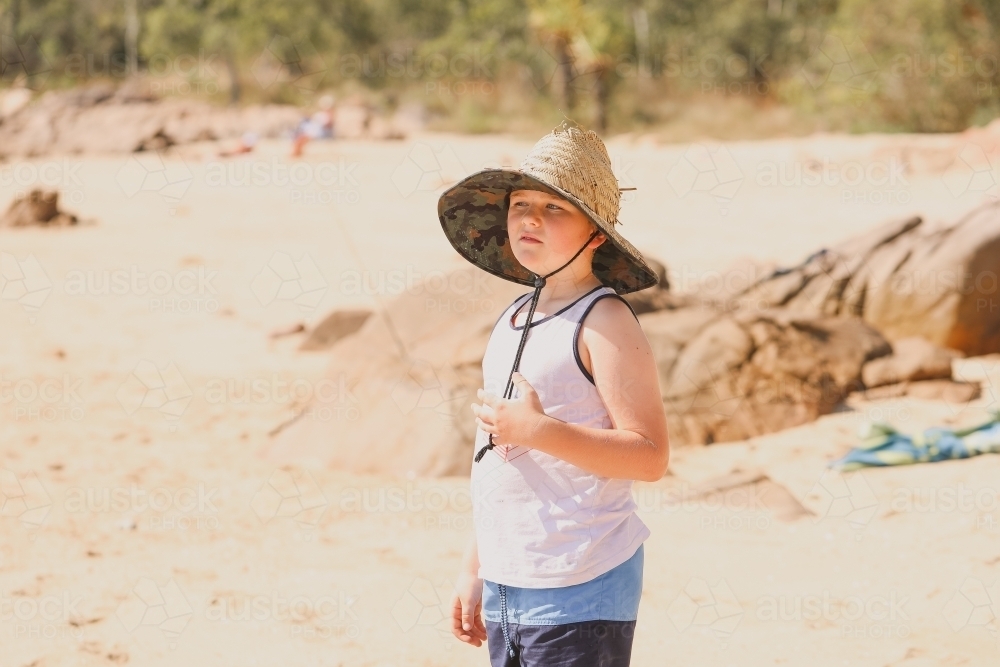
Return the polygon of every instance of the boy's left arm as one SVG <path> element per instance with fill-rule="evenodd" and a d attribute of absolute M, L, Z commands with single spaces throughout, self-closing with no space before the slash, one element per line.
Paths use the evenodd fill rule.
<path fill-rule="evenodd" d="M 654 481 L 664 477 L 669 461 L 669 441 L 656 364 L 648 340 L 627 305 L 616 299 L 603 299 L 595 304 L 581 332 L 589 351 L 595 384 L 612 421 L 610 429 L 593 428 L 562 421 L 544 414 L 536 392 L 518 372 L 513 377 L 520 396 L 520 401 L 487 399 L 494 404 L 494 421 L 505 421 L 510 424 L 510 442 L 540 450 L 604 477 Z M 504 411 L 512 417 L 506 421 L 500 411 Z"/>

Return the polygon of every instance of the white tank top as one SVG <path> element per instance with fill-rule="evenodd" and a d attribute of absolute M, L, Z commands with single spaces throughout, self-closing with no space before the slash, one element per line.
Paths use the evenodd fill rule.
<path fill-rule="evenodd" d="M 637 507 L 631 493 L 633 481 L 599 476 L 546 453 L 526 447 L 497 445 L 472 466 L 471 485 L 480 567 L 478 577 L 497 583 L 525 588 L 551 588 L 585 583 L 628 560 L 651 532 L 636 514 Z M 590 375 L 582 365 L 576 344 L 583 319 L 598 299 L 611 297 L 626 301 L 610 287 L 599 286 L 564 308 L 541 319 L 536 313 L 518 369 L 538 394 L 546 414 L 557 419 L 594 428 L 612 428 L 612 422 Z M 483 360 L 484 390 L 502 397 L 525 325 L 513 326 L 514 312 L 527 312 L 533 292 L 528 292 L 508 307 L 494 326 Z M 473 455 L 488 444 L 488 433 L 478 428 Z M 515 386 L 512 397 L 520 396 Z"/>

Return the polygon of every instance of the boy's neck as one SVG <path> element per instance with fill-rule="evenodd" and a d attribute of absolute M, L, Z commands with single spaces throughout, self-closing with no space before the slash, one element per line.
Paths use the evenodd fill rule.
<path fill-rule="evenodd" d="M 541 290 L 539 297 L 539 305 L 555 302 L 571 301 L 604 284 L 591 272 L 589 276 L 578 280 L 573 279 L 556 281 L 554 276 L 547 278 L 545 286 Z"/>

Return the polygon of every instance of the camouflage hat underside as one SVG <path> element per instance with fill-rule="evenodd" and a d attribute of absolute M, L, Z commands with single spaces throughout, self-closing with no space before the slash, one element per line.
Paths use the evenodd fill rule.
<path fill-rule="evenodd" d="M 608 239 L 595 250 L 592 265 L 593 274 L 603 283 L 621 294 L 642 290 L 657 284 L 658 278 L 636 249 L 614 229 L 613 225 L 604 221 L 575 196 L 527 174 L 513 169 L 488 169 L 471 175 L 443 193 L 438 201 L 438 212 L 443 231 L 454 248 L 470 262 L 499 277 L 534 288 L 533 274 L 518 262 L 513 253 L 507 233 L 508 193 L 514 190 L 535 190 L 562 197 L 574 204 L 604 232 Z"/>

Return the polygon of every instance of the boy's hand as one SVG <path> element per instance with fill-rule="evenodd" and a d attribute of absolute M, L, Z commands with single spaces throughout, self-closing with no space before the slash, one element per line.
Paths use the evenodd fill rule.
<path fill-rule="evenodd" d="M 477 390 L 477 397 L 483 401 L 483 407 L 473 403 L 471 407 L 476 416 L 477 425 L 485 431 L 494 435 L 493 442 L 498 445 L 514 445 L 531 446 L 534 432 L 545 415 L 544 409 L 536 392 L 519 372 L 515 372 L 511 378 L 520 395 L 519 399 L 506 399 L 485 391 L 481 388 Z"/>
<path fill-rule="evenodd" d="M 452 601 L 452 624 L 453 634 L 462 641 L 478 647 L 487 639 L 486 629 L 481 616 L 483 580 L 469 573 L 463 573 L 457 582 L 456 593 Z"/>

